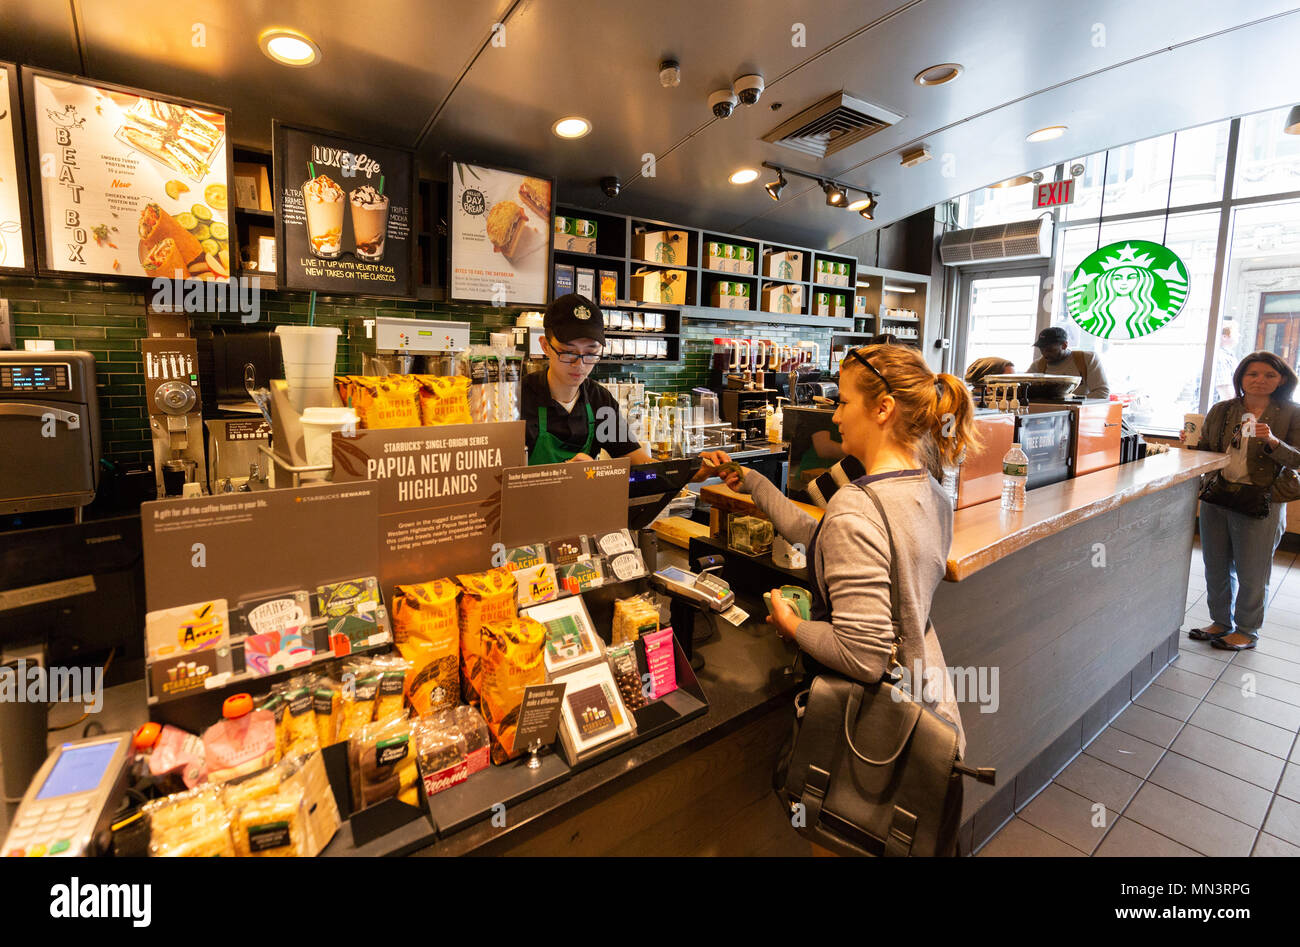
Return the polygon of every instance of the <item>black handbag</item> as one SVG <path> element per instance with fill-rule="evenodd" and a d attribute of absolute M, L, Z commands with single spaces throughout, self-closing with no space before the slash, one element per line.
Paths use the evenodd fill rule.
<path fill-rule="evenodd" d="M 875 684 L 864 684 L 833 673 L 820 674 L 795 698 L 796 716 L 790 746 L 779 759 L 774 781 L 777 794 L 791 814 L 793 826 L 810 841 L 839 854 L 874 856 L 955 856 L 962 808 L 962 777 L 970 776 L 993 785 L 994 768 L 972 768 L 958 761 L 957 728 L 920 703 L 899 683 L 901 670 L 896 659 L 901 632 L 896 551 L 887 516 L 875 492 L 862 486 L 879 511 L 889 540 L 891 617 L 896 635 L 888 677 Z"/>
<path fill-rule="evenodd" d="M 1254 518 L 1263 519 L 1269 515 L 1271 503 L 1272 481 L 1268 486 L 1262 487 L 1253 484 L 1239 483 L 1226 480 L 1219 471 L 1215 471 L 1199 491 L 1199 500 Z M 1275 481 L 1281 468 L 1272 480 Z"/>

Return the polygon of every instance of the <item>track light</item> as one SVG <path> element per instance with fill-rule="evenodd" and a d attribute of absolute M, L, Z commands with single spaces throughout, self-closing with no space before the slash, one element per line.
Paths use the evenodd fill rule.
<path fill-rule="evenodd" d="M 870 221 L 874 220 L 873 212 L 876 204 L 873 200 L 873 202 L 859 211 L 860 216 L 866 220 Z"/>
<path fill-rule="evenodd" d="M 822 188 L 826 196 L 826 205 L 834 207 L 840 207 L 844 206 L 846 200 L 846 196 L 842 188 L 832 182 L 822 182 Z"/>
<path fill-rule="evenodd" d="M 788 183 L 783 171 L 778 171 L 778 180 L 764 184 L 765 190 L 774 201 L 779 201 L 784 190 Z"/>

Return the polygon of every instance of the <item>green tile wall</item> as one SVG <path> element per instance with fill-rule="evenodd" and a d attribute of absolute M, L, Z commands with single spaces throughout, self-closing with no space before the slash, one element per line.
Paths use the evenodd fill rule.
<path fill-rule="evenodd" d="M 57 349 L 81 349 L 95 354 L 105 457 L 114 462 L 152 461 L 152 451 L 143 395 L 144 377 L 138 342 L 145 336 L 145 287 L 90 280 L 0 277 L 0 296 L 9 301 L 17 348 L 28 338 L 53 339 Z M 622 365 L 597 368 L 597 378 L 636 378 L 655 391 L 681 391 L 707 384 L 713 337 L 763 338 L 787 344 L 807 339 L 820 343 L 824 357 L 831 338 L 829 330 L 786 326 L 685 320 L 682 336 L 683 357 L 680 365 Z M 316 324 L 343 328 L 338 367 L 345 371 L 348 360 L 346 328 L 348 319 L 375 316 L 442 317 L 471 323 L 471 342 L 485 345 L 489 333 L 514 324 L 518 310 L 465 305 L 355 297 L 316 297 Z M 262 324 L 307 324 L 310 294 L 268 291 L 261 294 Z M 193 314 L 195 328 L 213 324 L 238 324 L 236 314 Z"/>

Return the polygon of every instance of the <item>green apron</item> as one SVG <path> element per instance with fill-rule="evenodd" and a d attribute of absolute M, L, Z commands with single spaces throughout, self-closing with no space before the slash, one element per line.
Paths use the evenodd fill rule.
<path fill-rule="evenodd" d="M 538 411 L 539 433 L 533 448 L 529 455 L 529 465 L 538 465 L 560 463 L 570 461 L 578 452 L 591 456 L 595 429 L 594 414 L 589 400 L 585 405 L 588 431 L 586 441 L 581 451 L 569 451 L 559 439 L 549 432 L 547 424 L 547 407 L 539 406 Z"/>

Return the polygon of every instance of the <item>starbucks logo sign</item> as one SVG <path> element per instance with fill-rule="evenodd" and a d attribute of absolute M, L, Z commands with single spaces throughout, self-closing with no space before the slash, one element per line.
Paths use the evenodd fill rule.
<path fill-rule="evenodd" d="M 1189 289 L 1187 270 L 1180 258 L 1165 246 L 1150 241 L 1132 240 L 1107 245 L 1086 257 L 1073 272 L 1066 291 L 1066 304 L 1069 315 L 1085 332 L 1100 338 L 1121 340 L 1139 338 L 1157 330 L 1176 317 L 1185 303 Z"/>

